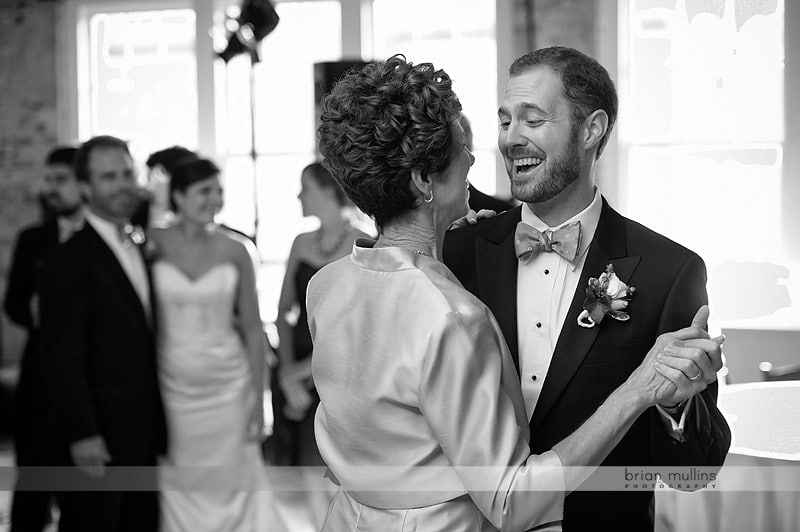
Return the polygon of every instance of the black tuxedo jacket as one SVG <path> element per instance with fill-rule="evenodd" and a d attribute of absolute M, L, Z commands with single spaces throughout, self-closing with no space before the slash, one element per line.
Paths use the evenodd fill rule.
<path fill-rule="evenodd" d="M 13 253 L 4 303 L 5 311 L 10 319 L 28 331 L 28 335 L 21 358 L 19 379 L 16 388 L 14 410 L 14 439 L 26 447 L 42 444 L 25 440 L 26 427 L 34 427 L 35 432 L 41 432 L 44 427 L 46 407 L 45 386 L 39 350 L 39 328 L 35 323 L 32 307 L 34 298 L 40 294 L 43 268 L 47 258 L 59 244 L 59 231 L 56 220 L 29 228 L 20 232 Z"/>
<path fill-rule="evenodd" d="M 705 265 L 696 254 L 614 211 L 604 199 L 600 220 L 586 259 L 576 291 L 556 346 L 540 397 L 530 421 L 532 453 L 542 453 L 572 433 L 639 365 L 659 334 L 689 326 L 697 309 L 707 302 Z M 444 261 L 466 288 L 482 300 L 493 312 L 502 330 L 518 369 L 517 304 L 517 261 L 514 248 L 514 234 L 523 207 L 519 206 L 497 217 L 448 233 L 444 248 Z M 668 466 L 672 465 L 721 466 L 730 444 L 730 431 L 716 404 L 716 383 L 694 398 L 685 427 L 686 442 L 679 443 L 670 437 L 657 410 L 652 407 L 640 417 L 602 465 L 609 466 Z M 653 492 L 587 492 L 575 491 L 565 499 L 563 530 L 653 529 Z M 590 329 L 579 327 L 576 319 L 581 312 L 589 277 L 599 277 L 610 262 L 619 278 L 637 290 L 628 308 L 631 320 L 624 322 L 608 319 Z"/>
<path fill-rule="evenodd" d="M 70 443 L 95 435 L 102 435 L 113 459 L 111 465 L 138 466 L 155 465 L 157 454 L 165 449 L 166 435 L 163 408 L 158 386 L 154 325 L 147 317 L 142 304 L 127 276 L 112 251 L 88 222 L 84 228 L 56 250 L 46 264 L 42 292 L 42 354 L 52 404 L 50 425 L 57 461 L 70 464 L 69 449 Z"/>

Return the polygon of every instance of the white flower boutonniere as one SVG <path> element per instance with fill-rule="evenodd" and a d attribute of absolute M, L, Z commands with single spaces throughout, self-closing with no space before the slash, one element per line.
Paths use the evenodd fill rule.
<path fill-rule="evenodd" d="M 583 305 L 583 310 L 578 318 L 578 323 L 581 327 L 590 328 L 602 322 L 604 317 L 608 316 L 619 321 L 626 321 L 631 318 L 625 310 L 629 303 L 629 299 L 637 291 L 633 286 L 629 287 L 616 276 L 613 265 L 609 264 L 599 278 L 590 278 L 586 292 L 586 298 Z"/>

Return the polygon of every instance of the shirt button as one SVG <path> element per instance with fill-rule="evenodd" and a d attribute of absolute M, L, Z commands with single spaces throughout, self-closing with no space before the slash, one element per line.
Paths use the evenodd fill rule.
<path fill-rule="evenodd" d="M 537 328 L 541 328 L 542 327 L 542 323 L 541 322 L 537 322 L 536 325 Z"/>
<path fill-rule="evenodd" d="M 531 381 L 536 381 L 537 380 L 537 376 L 535 374 L 531 375 Z"/>
<path fill-rule="evenodd" d="M 549 275 L 550 271 L 549 273 L 549 269 L 545 269 L 544 272 L 545 275 Z"/>

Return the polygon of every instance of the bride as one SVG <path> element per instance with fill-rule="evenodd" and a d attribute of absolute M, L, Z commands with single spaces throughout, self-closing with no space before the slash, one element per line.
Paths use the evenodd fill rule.
<path fill-rule="evenodd" d="M 218 166 L 206 159 L 195 159 L 173 169 L 170 185 L 171 204 L 178 221 L 171 227 L 154 230 L 151 236 L 157 255 L 153 268 L 153 281 L 157 303 L 159 372 L 167 419 L 169 446 L 166 464 L 175 477 L 164 476 L 161 496 L 162 526 L 164 531 L 248 531 L 262 528 L 270 505 L 258 500 L 263 472 L 259 442 L 263 426 L 262 385 L 264 353 L 263 337 L 256 294 L 255 274 L 251 257 L 243 244 L 214 225 L 214 218 L 223 205 Z"/>

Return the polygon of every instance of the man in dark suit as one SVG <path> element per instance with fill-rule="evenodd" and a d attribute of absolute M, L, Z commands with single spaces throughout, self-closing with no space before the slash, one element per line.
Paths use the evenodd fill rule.
<path fill-rule="evenodd" d="M 165 449 L 164 415 L 158 387 L 152 299 L 149 278 L 142 253 L 126 229 L 139 198 L 132 160 L 125 142 L 105 135 L 90 139 L 78 151 L 75 164 L 76 176 L 87 196 L 86 226 L 56 251 L 46 264 L 42 293 L 42 351 L 48 387 L 51 392 L 50 430 L 56 465 L 75 465 L 81 475 L 77 478 L 87 491 L 64 490 L 58 494 L 60 531 L 150 531 L 158 529 L 158 500 L 156 491 L 121 491 L 106 484 L 111 472 L 105 466 L 139 466 L 127 480 L 155 488 L 155 469 L 158 453 Z"/>
<path fill-rule="evenodd" d="M 556 47 L 529 53 L 514 62 L 500 109 L 499 147 L 505 159 L 513 196 L 524 204 L 501 215 L 447 234 L 443 259 L 468 290 L 484 301 L 496 316 L 517 365 L 531 429 L 531 452 L 541 453 L 574 431 L 638 365 L 658 335 L 687 325 L 698 308 L 707 302 L 705 265 L 698 255 L 614 211 L 595 187 L 594 169 L 616 119 L 617 95 L 605 68 L 576 50 Z M 660 405 L 642 415 L 602 465 L 609 466 L 721 466 L 730 444 L 730 430 L 716 406 L 717 382 L 712 382 L 706 390 L 684 402 Z M 653 491 L 574 492 L 565 499 L 563 530 L 653 530 Z M 586 291 L 590 278 L 600 278 L 609 263 L 620 281 L 637 288 L 629 303 L 619 301 L 616 308 L 597 307 Z M 679 389 L 706 375 L 715 379 L 703 359 L 674 363 L 666 375 Z"/>
<path fill-rule="evenodd" d="M 83 226 L 83 208 L 81 194 L 73 170 L 73 163 L 77 149 L 70 147 L 56 147 L 46 158 L 40 196 L 54 216 L 45 223 L 21 230 L 13 253 L 4 304 L 6 312 L 11 320 L 27 330 L 28 336 L 20 362 L 20 371 L 14 398 L 13 438 L 16 463 L 19 468 L 11 510 L 11 531 L 41 531 L 49 520 L 51 494 L 45 491 L 29 490 L 27 467 L 48 465 L 45 424 L 46 420 L 47 393 L 39 353 L 39 298 L 42 270 L 45 260 L 59 243 L 64 241 Z"/>

